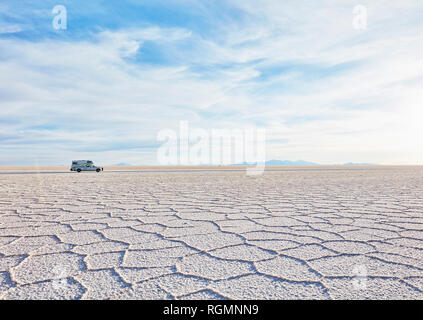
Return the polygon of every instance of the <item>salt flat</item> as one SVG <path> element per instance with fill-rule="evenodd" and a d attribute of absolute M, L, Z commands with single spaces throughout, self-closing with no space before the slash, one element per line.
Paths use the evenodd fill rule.
<path fill-rule="evenodd" d="M 291 169 L 269 171 L 260 176 L 247 176 L 244 171 L 212 171 L 130 172 L 74 173 L 67 172 L 15 173 L 6 170 L 0 176 L 0 299 L 297 299 L 423 299 L 423 167 L 388 167 Z"/>

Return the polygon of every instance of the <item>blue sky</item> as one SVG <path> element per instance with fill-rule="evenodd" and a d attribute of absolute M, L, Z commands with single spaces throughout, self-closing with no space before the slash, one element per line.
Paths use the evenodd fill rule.
<path fill-rule="evenodd" d="M 180 121 L 189 121 L 190 126 L 203 129 L 255 126 L 267 129 L 267 159 L 302 159 L 325 164 L 349 162 L 370 162 L 386 164 L 423 164 L 422 132 L 423 70 L 423 4 L 418 0 L 393 1 L 305 1 L 254 0 L 196 1 L 192 0 L 118 1 L 3 1 L 0 5 L 0 164 L 67 164 L 73 159 L 92 159 L 103 164 L 125 163 L 138 164 L 156 164 L 158 131 L 168 128 L 177 129 Z M 353 29 L 353 9 L 359 3 L 368 9 L 367 30 Z M 67 10 L 67 30 L 54 30 L 52 8 L 63 4 Z"/>

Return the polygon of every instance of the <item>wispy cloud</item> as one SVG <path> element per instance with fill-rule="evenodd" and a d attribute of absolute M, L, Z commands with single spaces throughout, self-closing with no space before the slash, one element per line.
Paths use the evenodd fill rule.
<path fill-rule="evenodd" d="M 301 159 L 323 163 L 346 162 L 423 163 L 421 135 L 423 68 L 422 55 L 423 7 L 419 1 L 385 2 L 363 1 L 369 12 L 367 30 L 355 30 L 352 26 L 354 1 L 275 1 L 267 0 L 245 1 L 232 0 L 211 4 L 202 2 L 173 0 L 164 8 L 157 2 L 126 1 L 118 18 L 111 7 L 90 4 L 92 18 L 88 17 L 86 11 L 69 2 L 68 30 L 59 31 L 51 30 L 51 8 L 46 5 L 8 3 L 9 11 L 21 13 L 0 23 L 0 163 L 35 160 L 47 163 L 67 163 L 70 158 L 99 158 L 106 163 L 155 163 L 156 133 L 163 128 L 177 128 L 180 120 L 188 120 L 193 127 L 209 128 L 257 125 L 268 128 L 268 158 Z M 10 30 L 23 23 L 32 27 L 5 34 L 1 29 Z M 44 22 L 31 26 L 31 19 Z M 179 13 L 185 19 L 176 19 Z"/>
<path fill-rule="evenodd" d="M 21 26 L 17 25 L 11 25 L 1 26 L 0 24 L 0 34 L 4 34 L 13 33 L 21 32 L 23 30 Z"/>

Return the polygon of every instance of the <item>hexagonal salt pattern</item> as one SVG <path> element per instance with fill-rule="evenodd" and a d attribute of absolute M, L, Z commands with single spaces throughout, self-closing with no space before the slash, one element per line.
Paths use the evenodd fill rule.
<path fill-rule="evenodd" d="M 104 172 L 100 174 L 43 173 L 37 174 L 0 173 L 0 298 L 5 299 L 423 299 L 423 169 L 383 167 L 370 169 L 340 169 L 290 169 L 266 171 L 262 176 L 246 176 L 245 171 L 142 172 Z"/>

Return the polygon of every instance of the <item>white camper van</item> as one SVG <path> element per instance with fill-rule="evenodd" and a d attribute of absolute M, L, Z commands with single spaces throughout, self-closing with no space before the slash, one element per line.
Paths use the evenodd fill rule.
<path fill-rule="evenodd" d="M 70 170 L 73 171 L 81 172 L 82 171 L 94 171 L 98 172 L 103 171 L 103 167 L 99 167 L 94 165 L 93 161 L 89 160 L 74 160 L 73 162 L 72 160 L 72 165 Z"/>

